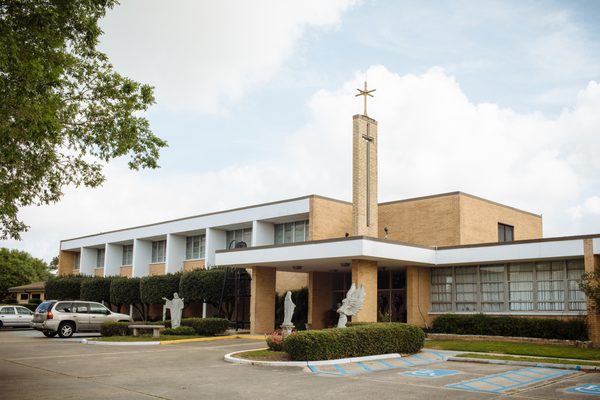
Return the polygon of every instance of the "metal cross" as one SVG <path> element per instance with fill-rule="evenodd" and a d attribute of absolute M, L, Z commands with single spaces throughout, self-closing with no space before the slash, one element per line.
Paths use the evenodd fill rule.
<path fill-rule="evenodd" d="M 366 222 L 367 226 L 370 226 L 371 215 L 370 214 L 370 144 L 373 143 L 375 138 L 371 136 L 369 130 L 370 125 L 368 122 L 366 128 L 367 134 L 361 136 L 366 142 L 366 184 L 367 188 L 366 197 L 366 217 L 367 221 Z M 366 88 L 366 82 L 365 85 Z"/>
<path fill-rule="evenodd" d="M 365 80 L 364 85 L 364 90 L 358 89 L 359 93 L 355 95 L 355 97 L 362 96 L 364 96 L 364 113 L 363 115 L 367 116 L 367 96 L 373 97 L 372 92 L 376 91 L 376 89 L 367 90 L 367 83 Z"/>

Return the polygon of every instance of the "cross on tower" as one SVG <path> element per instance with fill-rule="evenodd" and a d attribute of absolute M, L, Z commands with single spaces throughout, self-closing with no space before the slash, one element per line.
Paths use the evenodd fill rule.
<path fill-rule="evenodd" d="M 369 128 L 370 124 L 368 122 L 366 126 L 367 133 L 366 135 L 362 135 L 362 137 L 366 142 L 366 221 L 366 225 L 370 226 L 371 215 L 370 202 L 370 147 L 371 143 L 375 144 L 374 142 L 375 138 L 370 135 Z M 365 87 L 366 89 L 366 82 Z M 366 102 L 366 95 L 365 100 Z"/>
<path fill-rule="evenodd" d="M 362 115 L 368 116 L 367 111 L 367 96 L 373 97 L 372 92 L 376 91 L 376 89 L 367 90 L 367 83 L 365 80 L 364 84 L 364 88 L 363 90 L 356 88 L 360 92 L 354 96 L 356 97 L 360 96 L 364 96 L 364 114 Z"/>

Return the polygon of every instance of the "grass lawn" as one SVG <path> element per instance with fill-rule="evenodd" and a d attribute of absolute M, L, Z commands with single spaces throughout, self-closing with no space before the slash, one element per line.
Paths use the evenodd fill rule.
<path fill-rule="evenodd" d="M 458 357 L 468 358 L 487 359 L 501 360 L 518 361 L 522 361 L 540 363 L 554 363 L 559 364 L 580 365 L 584 365 L 595 366 L 600 367 L 600 362 L 581 360 L 576 361 L 572 360 L 568 360 L 556 358 L 544 358 L 528 357 L 510 356 L 490 355 L 474 353 L 465 353 L 457 356 Z"/>
<path fill-rule="evenodd" d="M 515 355 L 522 355 L 542 357 L 579 359 L 584 360 L 600 360 L 600 349 L 593 349 L 579 348 L 572 346 L 543 344 L 527 343 L 520 343 L 489 341 L 432 340 L 427 339 L 425 343 L 426 348 L 446 350 L 452 350 L 473 352 L 496 353 Z"/>
<path fill-rule="evenodd" d="M 290 361 L 290 357 L 287 353 L 282 351 L 260 350 L 253 350 L 235 354 L 235 356 L 241 358 L 259 361 Z"/>
<path fill-rule="evenodd" d="M 178 340 L 187 339 L 202 338 L 207 336 L 187 335 L 162 335 L 158 338 L 154 338 L 150 335 L 136 336 L 138 337 L 130 336 L 109 336 L 107 337 L 91 338 L 87 340 L 94 341 L 119 342 L 127 342 L 150 341 L 155 341 Z"/>

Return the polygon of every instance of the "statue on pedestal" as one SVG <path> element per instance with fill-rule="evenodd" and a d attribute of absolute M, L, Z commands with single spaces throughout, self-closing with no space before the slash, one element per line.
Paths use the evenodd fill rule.
<path fill-rule="evenodd" d="M 365 294 L 364 285 L 361 284 L 357 290 L 354 282 L 350 288 L 345 299 L 342 300 L 342 305 L 338 308 L 337 313 L 339 313 L 339 318 L 337 326 L 339 328 L 345 328 L 347 321 L 347 317 L 355 315 L 362 307 L 364 303 L 365 298 Z"/>
<path fill-rule="evenodd" d="M 173 295 L 173 300 L 169 300 L 165 297 L 161 298 L 166 301 L 164 308 L 170 310 L 171 320 L 171 328 L 176 328 L 180 326 L 181 322 L 182 313 L 184 306 L 184 299 L 179 297 L 177 291 Z M 164 313 L 163 315 L 163 321 L 164 319 Z"/>
<path fill-rule="evenodd" d="M 291 298 L 291 291 L 287 291 L 284 301 L 284 319 L 281 327 L 284 332 L 284 336 L 290 335 L 294 327 L 292 321 L 293 314 L 296 307 Z"/>

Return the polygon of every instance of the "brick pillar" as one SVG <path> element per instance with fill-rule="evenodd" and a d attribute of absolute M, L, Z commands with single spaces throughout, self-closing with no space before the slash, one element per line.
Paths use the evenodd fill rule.
<path fill-rule="evenodd" d="M 75 258 L 75 252 L 60 250 L 59 254 L 58 269 L 58 276 L 64 276 L 73 274 L 74 269 L 75 265 L 74 266 Z"/>
<path fill-rule="evenodd" d="M 592 301 L 588 300 L 587 305 L 587 314 L 588 336 L 594 347 L 600 347 L 600 315 L 598 315 L 598 311 L 593 305 Z M 598 256 L 594 255 L 593 243 L 592 239 L 584 239 L 584 269 L 586 273 L 593 272 L 598 268 L 599 264 Z"/>
<path fill-rule="evenodd" d="M 377 261 L 354 259 L 352 262 L 352 281 L 358 289 L 362 283 L 365 289 L 365 301 L 363 307 L 356 315 L 352 317 L 352 321 L 357 322 L 377 322 Z"/>
<path fill-rule="evenodd" d="M 251 333 L 256 334 L 271 333 L 275 327 L 275 309 L 276 287 L 276 272 L 275 268 L 261 267 L 252 267 L 251 293 L 250 308 L 250 327 Z"/>
<path fill-rule="evenodd" d="M 416 266 L 408 266 L 406 270 L 407 302 L 407 323 L 413 325 L 421 327 L 431 326 L 431 319 L 428 314 L 430 307 L 430 269 Z"/>
<path fill-rule="evenodd" d="M 377 121 L 365 115 L 354 115 L 353 120 L 353 179 L 352 183 L 353 197 L 353 208 L 352 212 L 353 218 L 353 235 L 362 235 L 374 237 L 378 237 L 378 227 L 377 172 L 377 149 L 378 145 L 377 132 Z"/>
<path fill-rule="evenodd" d="M 321 329 L 326 327 L 324 321 L 326 314 L 332 307 L 332 274 L 328 272 L 309 272 L 308 301 L 308 323 L 311 329 Z"/>

